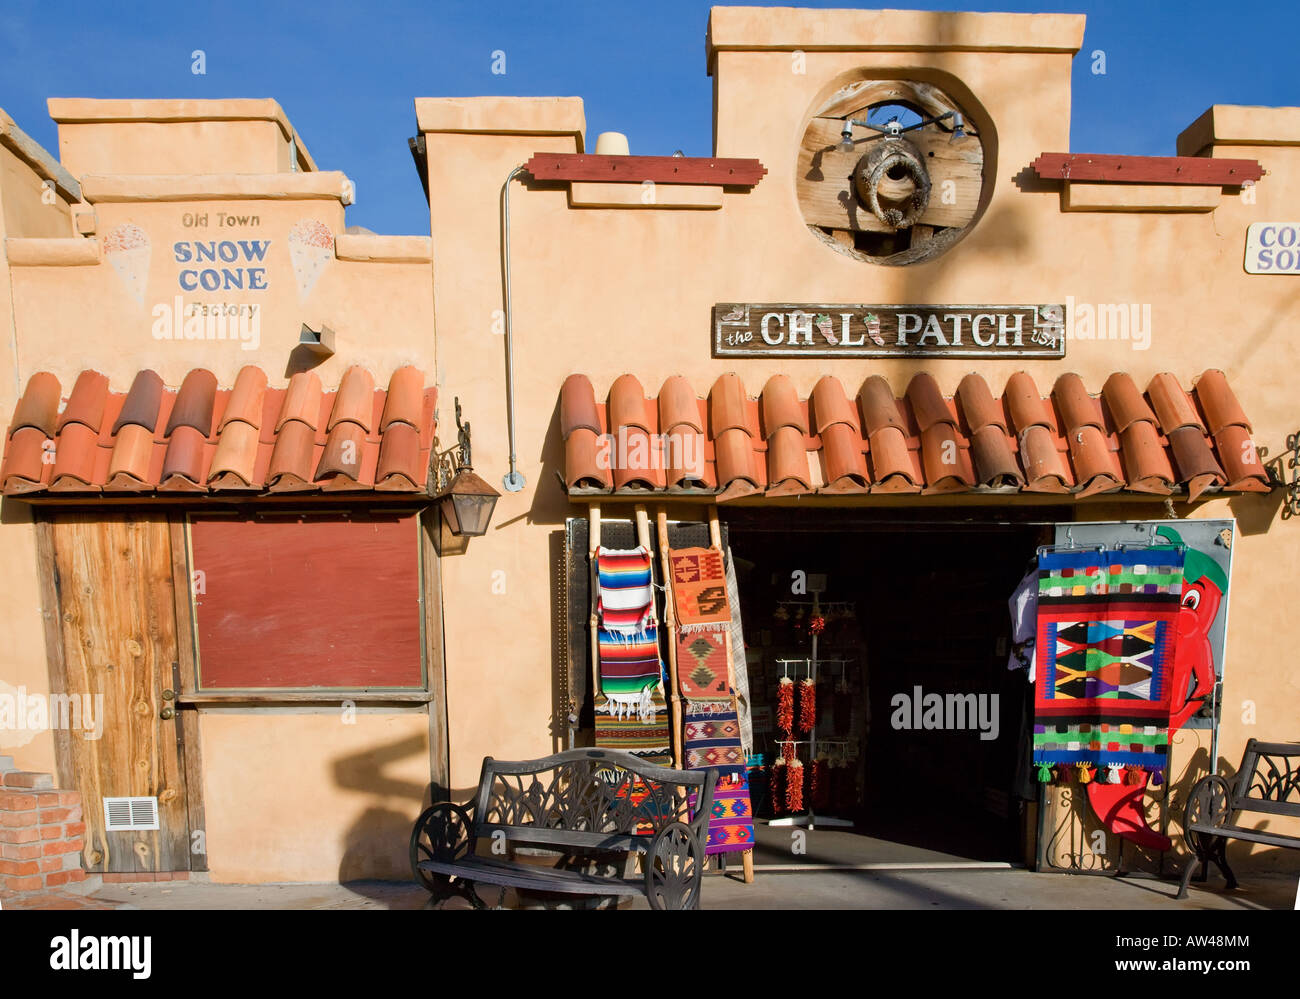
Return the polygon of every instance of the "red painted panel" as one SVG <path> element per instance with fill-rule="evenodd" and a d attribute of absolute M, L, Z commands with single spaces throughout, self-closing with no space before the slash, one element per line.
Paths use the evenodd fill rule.
<path fill-rule="evenodd" d="M 1256 160 L 1195 157 L 1159 157 L 1123 155 L 1043 153 L 1030 164 L 1041 178 L 1090 181 L 1169 184 L 1235 186 L 1259 180 L 1263 174 L 1262 168 Z"/>
<path fill-rule="evenodd" d="M 423 687 L 418 553 L 419 537 L 415 514 L 368 517 L 318 516 L 268 516 L 255 519 L 195 518 L 191 526 L 192 570 L 198 573 L 195 592 L 200 686 L 204 690 L 239 688 L 388 687 Z"/>
<path fill-rule="evenodd" d="M 656 183 L 752 187 L 768 172 L 758 159 L 726 158 L 539 153 L 530 158 L 524 166 L 535 179 L 561 181 L 591 181 L 641 183 L 648 180 Z"/>

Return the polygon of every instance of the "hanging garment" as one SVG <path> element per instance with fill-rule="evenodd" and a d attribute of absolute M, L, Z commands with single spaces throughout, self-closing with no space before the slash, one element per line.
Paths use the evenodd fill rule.
<path fill-rule="evenodd" d="M 1013 645 L 1008 662 L 1008 670 L 1027 668 L 1027 680 L 1033 684 L 1035 677 L 1035 636 L 1037 624 L 1037 604 L 1039 585 L 1039 574 L 1037 568 L 1032 568 L 1020 581 L 1008 602 L 1011 621 L 1011 638 Z"/>
<path fill-rule="evenodd" d="M 1140 766 L 1149 771 L 1164 771 L 1167 759 L 1171 669 L 1178 636 L 1177 625 L 1183 582 L 1183 553 L 1173 547 L 1111 552 L 1071 551 L 1044 553 L 1039 560 L 1037 659 L 1033 762 L 1041 771 L 1055 764 L 1070 764 L 1085 774 L 1089 768 Z"/>

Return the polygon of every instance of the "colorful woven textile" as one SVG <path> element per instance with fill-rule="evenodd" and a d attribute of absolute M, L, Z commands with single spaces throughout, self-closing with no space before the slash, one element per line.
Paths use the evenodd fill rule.
<path fill-rule="evenodd" d="M 728 852 L 739 852 L 751 849 L 754 844 L 753 816 L 747 776 L 743 769 L 738 775 L 719 778 L 715 790 L 712 811 L 709 822 L 706 855 Z M 690 805 L 694 809 L 695 795 L 690 795 Z"/>
<path fill-rule="evenodd" d="M 1165 768 L 1171 700 L 1170 680 L 1183 582 L 1183 551 L 1172 547 L 1122 551 L 1069 551 L 1045 553 L 1040 557 L 1036 654 L 1039 663 L 1036 681 L 1033 759 L 1035 764 L 1082 764 L 1090 767 L 1141 766 L 1151 771 Z"/>
<path fill-rule="evenodd" d="M 729 700 L 720 702 L 691 702 L 684 709 L 684 746 L 685 766 L 689 769 L 716 769 L 720 775 L 743 773 L 745 768 L 745 757 L 741 747 L 739 723 L 733 702 Z"/>
<path fill-rule="evenodd" d="M 678 635 L 677 643 L 677 660 L 678 682 L 682 695 L 689 701 L 699 700 L 711 701 L 730 697 L 730 689 L 728 684 L 730 657 L 727 632 L 698 632 L 691 634 Z"/>
<path fill-rule="evenodd" d="M 672 573 L 672 587 L 680 633 L 686 635 L 698 632 L 725 632 L 729 630 L 730 620 L 724 563 L 721 551 L 715 548 L 689 548 L 669 552 L 669 557 Z"/>
<path fill-rule="evenodd" d="M 662 695 L 656 687 L 653 697 L 657 708 L 653 721 L 645 722 L 633 717 L 619 717 L 607 711 L 598 709 L 595 718 L 595 743 L 597 747 L 625 751 L 647 762 L 668 766 L 672 765 L 670 723 Z"/>
<path fill-rule="evenodd" d="M 651 553 L 643 546 L 629 550 L 617 550 L 601 547 L 597 554 L 598 581 L 597 600 L 597 613 L 602 627 L 610 632 L 630 637 L 643 637 L 646 624 L 653 624 L 654 610 L 651 576 Z"/>

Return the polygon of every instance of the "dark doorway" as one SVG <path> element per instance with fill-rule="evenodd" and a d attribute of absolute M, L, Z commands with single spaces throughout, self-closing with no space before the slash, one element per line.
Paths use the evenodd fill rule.
<path fill-rule="evenodd" d="M 819 668 L 817 690 L 819 746 L 844 738 L 853 746 L 830 751 L 850 756 L 851 794 L 825 804 L 820 814 L 852 821 L 852 832 L 875 840 L 972 860 L 1017 861 L 1024 859 L 1028 690 L 1023 671 L 1007 669 L 1010 646 L 1008 599 L 1030 565 L 1036 546 L 1048 540 L 1045 519 L 1029 522 L 940 520 L 946 511 L 930 511 L 930 519 L 865 518 L 835 512 L 749 511 L 730 519 L 731 549 L 736 561 L 749 664 L 756 751 L 772 762 L 780 751 L 774 725 L 776 690 L 786 659 L 811 656 L 812 589 L 819 586 L 817 659 L 830 664 Z M 754 795 L 759 816 L 789 815 L 763 798 L 762 779 Z M 871 846 L 864 841 L 862 862 L 871 862 Z M 889 860 L 907 856 L 890 846 Z M 810 746 L 798 747 L 806 763 Z"/>

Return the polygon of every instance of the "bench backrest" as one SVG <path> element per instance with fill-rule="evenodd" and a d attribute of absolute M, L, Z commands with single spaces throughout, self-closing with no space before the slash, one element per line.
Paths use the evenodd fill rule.
<path fill-rule="evenodd" d="M 1300 817 L 1300 743 L 1265 743 L 1251 738 L 1247 744 L 1233 790 L 1232 809 Z"/>
<path fill-rule="evenodd" d="M 681 771 L 648 764 L 627 753 L 600 749 L 575 749 L 534 761 L 499 761 L 489 757 L 484 760 L 473 816 L 476 837 L 490 839 L 494 836 L 548 846 L 614 850 L 645 849 L 652 835 L 676 820 L 687 823 L 701 840 L 705 838 L 717 777 L 713 770 Z"/>

